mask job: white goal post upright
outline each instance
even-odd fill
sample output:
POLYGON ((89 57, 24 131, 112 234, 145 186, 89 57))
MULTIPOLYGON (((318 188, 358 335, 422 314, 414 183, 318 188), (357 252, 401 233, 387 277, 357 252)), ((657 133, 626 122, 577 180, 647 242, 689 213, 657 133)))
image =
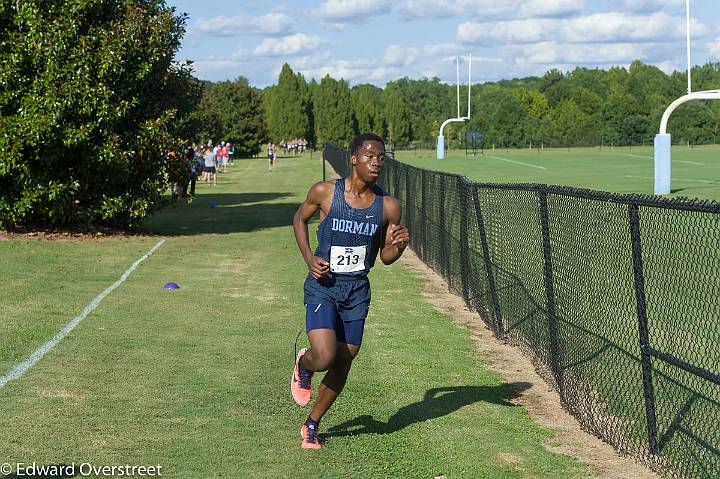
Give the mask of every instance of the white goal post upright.
POLYGON ((715 100, 720 99, 720 90, 709 90, 692 93, 691 88, 690 36, 690 27, 689 0, 686 0, 687 58, 688 62, 687 77, 688 83, 687 94, 673 101, 665 111, 662 117, 659 133, 655 136, 654 143, 654 193, 657 195, 666 195, 671 193, 671 135, 667 133, 667 124, 672 113, 679 105, 691 100, 715 100))
POLYGON ((664 113, 661 120, 660 131, 655 137, 654 142, 654 193, 657 195, 663 195, 670 194, 671 190, 671 135, 667 133, 667 123, 672 112, 680 105, 691 100, 715 100, 720 99, 720 90, 709 90, 686 94, 671 103, 664 113))
POLYGON ((456 73, 457 79, 456 83, 457 95, 457 118, 450 118, 444 121, 441 125, 437 139, 436 156, 439 161, 445 158, 444 138, 443 133, 444 128, 448 123, 455 122, 463 122, 466 120, 470 119, 471 89, 471 71, 472 57, 470 53, 468 60, 468 107, 467 116, 460 116, 460 92, 459 69, 459 55, 456 59, 456 73))

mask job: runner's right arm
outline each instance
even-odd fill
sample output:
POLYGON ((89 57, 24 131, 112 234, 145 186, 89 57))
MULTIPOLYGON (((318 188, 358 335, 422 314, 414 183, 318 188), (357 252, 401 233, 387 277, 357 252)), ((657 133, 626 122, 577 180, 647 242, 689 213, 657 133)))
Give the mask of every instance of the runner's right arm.
POLYGON ((293 218, 294 232, 298 246, 311 274, 316 280, 327 274, 329 270, 329 263, 322 258, 313 255, 309 242, 308 223, 316 213, 320 210, 327 214, 323 206, 327 199, 332 193, 332 184, 328 182, 319 182, 312 186, 308 193, 306 200, 299 207, 293 218))

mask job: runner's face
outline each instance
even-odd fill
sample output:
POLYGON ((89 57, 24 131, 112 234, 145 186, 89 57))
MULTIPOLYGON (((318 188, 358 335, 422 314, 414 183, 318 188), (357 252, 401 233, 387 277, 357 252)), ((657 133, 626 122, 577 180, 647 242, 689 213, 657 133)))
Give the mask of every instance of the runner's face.
POLYGON ((365 140, 355 156, 353 154, 353 163, 359 176, 364 180, 370 182, 376 181, 384 165, 385 153, 384 145, 380 142, 371 140, 365 140))

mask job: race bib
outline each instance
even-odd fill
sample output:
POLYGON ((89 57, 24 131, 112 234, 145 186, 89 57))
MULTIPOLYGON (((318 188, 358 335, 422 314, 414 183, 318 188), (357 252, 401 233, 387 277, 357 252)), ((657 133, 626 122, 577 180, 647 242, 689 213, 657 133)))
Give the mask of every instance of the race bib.
POLYGON ((365 268, 365 259, 367 246, 362 246, 353 247, 341 246, 331 246, 330 257, 330 271, 337 273, 347 273, 359 271, 363 271, 365 268))

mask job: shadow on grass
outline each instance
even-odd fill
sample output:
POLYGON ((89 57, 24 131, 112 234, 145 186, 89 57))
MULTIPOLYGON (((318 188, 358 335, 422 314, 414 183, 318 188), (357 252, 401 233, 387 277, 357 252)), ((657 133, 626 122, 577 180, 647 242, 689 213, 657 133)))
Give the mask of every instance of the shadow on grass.
POLYGON ((273 202, 283 198, 291 197, 293 193, 279 192, 269 192, 267 193, 252 193, 218 194, 206 193, 196 196, 190 205, 183 202, 162 209, 149 218, 140 229, 143 233, 177 236, 204 234, 226 234, 240 232, 248 232, 270 228, 288 226, 292 224, 292 218, 299 205, 299 202, 273 202))
POLYGON ((364 434, 388 434, 393 433, 411 425, 451 414, 462 407, 481 401, 507 406, 516 406, 510 400, 521 396, 531 385, 525 382, 503 383, 497 386, 453 386, 429 389, 422 400, 400 408, 387 422, 378 421, 369 415, 363 415, 330 428, 324 436, 328 438, 364 434))
MULTIPOLYGON (((72 466, 64 464, 55 464, 53 465, 38 465, 36 469, 46 471, 42 473, 35 471, 35 473, 29 473, 27 468, 24 470, 23 474, 12 473, 8 475, 0 476, 1 479, 17 479, 21 478, 44 479, 69 479, 80 475, 79 466, 73 468, 72 466)), ((27 464, 24 466, 27 467, 31 465, 27 464)))
POLYGON ((720 184, 711 184, 713 185, 701 186, 693 186, 671 189, 670 193, 675 194, 682 193, 682 198, 695 199, 713 199, 717 198, 717 191, 720 184))

